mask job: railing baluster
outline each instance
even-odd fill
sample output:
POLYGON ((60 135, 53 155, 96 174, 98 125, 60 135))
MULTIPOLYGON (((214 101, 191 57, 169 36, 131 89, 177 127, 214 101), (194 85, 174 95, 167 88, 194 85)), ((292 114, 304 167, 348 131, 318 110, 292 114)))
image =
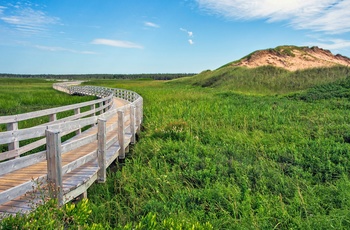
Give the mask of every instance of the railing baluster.
POLYGON ((49 121, 52 122, 57 120, 57 115, 55 112, 54 114, 50 114, 49 117, 49 121))
POLYGON ((136 109, 134 105, 131 105, 130 108, 130 124, 131 136, 132 134, 131 139, 131 144, 135 144, 136 140, 135 122, 135 115, 136 109))
POLYGON ((106 180, 106 120, 102 119, 98 119, 98 148, 97 152, 98 156, 98 164, 99 168, 98 175, 98 182, 100 183, 104 183, 106 180))
POLYGON ((125 148, 124 143, 125 139, 124 128, 124 111, 120 111, 122 110, 118 111, 118 140, 120 148, 119 153, 119 159, 125 159, 125 148))
MULTIPOLYGON (((13 142, 8 144, 8 148, 9 152, 11 150, 15 150, 19 148, 19 141, 15 140, 18 138, 15 137, 13 142)), ((7 126, 7 130, 10 131, 14 131, 18 130, 18 122, 14 122, 12 123, 8 123, 7 126)), ((18 153, 15 153, 18 155, 14 158, 18 158, 19 157, 18 153)))
MULTIPOLYGON (((81 111, 80 108, 76 108, 75 110, 74 108, 74 113, 75 115, 80 114, 81 111)), ((81 133, 81 129, 77 129, 79 130, 76 130, 76 135, 82 134, 81 133)))
POLYGON ((62 174, 61 151, 61 142, 60 131, 56 130, 46 130, 47 154, 47 177, 49 186, 50 194, 51 198, 57 198, 59 206, 63 205, 63 193, 62 174))

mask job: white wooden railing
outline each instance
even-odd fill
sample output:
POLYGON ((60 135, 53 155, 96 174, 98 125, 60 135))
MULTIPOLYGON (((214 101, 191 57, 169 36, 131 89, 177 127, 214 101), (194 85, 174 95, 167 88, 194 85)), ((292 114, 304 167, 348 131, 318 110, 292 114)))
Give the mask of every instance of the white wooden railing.
MULTIPOLYGON (((62 176, 81 166, 86 163, 95 159, 98 161, 99 170, 97 176, 99 181, 105 181, 106 169, 114 159, 106 157, 109 151, 119 151, 118 155, 120 159, 125 158, 125 149, 127 145, 136 141, 135 135, 140 129, 143 117, 143 98, 136 93, 128 90, 91 86, 76 86, 72 83, 54 83, 53 88, 70 94, 89 95, 93 95, 99 97, 99 99, 87 102, 55 108, 10 116, 4 116, 0 117, 0 124, 7 124, 7 131, 0 133, 0 145, 8 145, 8 150, 0 154, 0 176, 10 173, 16 170, 24 168, 42 161, 47 160, 47 174, 37 179, 46 180, 53 184, 59 192, 56 196, 59 198, 60 203, 64 203, 77 196, 83 191, 62 191, 62 176), (65 153, 82 147, 98 140, 98 145, 95 150, 83 157, 62 167, 60 161, 61 155, 65 153), (24 129, 18 129, 18 122, 26 120, 46 116, 50 117, 48 122, 24 129), (113 96, 128 101, 124 106, 118 107, 113 103, 113 96), (56 114, 68 111, 74 111, 74 115, 58 119, 56 114), (80 136, 81 132, 86 132, 92 127, 97 126, 98 131, 90 135, 80 136), (61 137, 74 132, 76 135, 68 140, 61 143, 61 137), (111 118, 118 116, 117 122, 107 127, 106 124, 111 118), (34 150, 46 144, 46 150, 32 153, 34 150), (19 141, 32 140, 36 140, 20 147, 19 141), (115 133, 112 137, 107 140, 107 133, 115 133), (24 156, 28 151, 32 154, 24 156), (129 142, 124 142, 127 137, 129 142), (86 111, 80 111, 84 107, 86 111)), ((0 205, 25 193, 31 190, 34 185, 32 181, 28 181, 16 187, 16 191, 11 190, 0 192, 0 205)))

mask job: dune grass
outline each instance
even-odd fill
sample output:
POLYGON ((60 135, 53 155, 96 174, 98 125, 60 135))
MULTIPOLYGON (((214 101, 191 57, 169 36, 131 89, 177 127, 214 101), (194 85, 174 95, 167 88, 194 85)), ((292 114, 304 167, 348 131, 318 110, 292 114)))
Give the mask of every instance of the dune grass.
POLYGON ((292 93, 298 91, 304 90, 315 86, 335 82, 333 81, 344 79, 348 76, 350 76, 350 68, 341 66, 329 68, 319 68, 309 69, 291 72, 283 69, 271 66, 265 66, 253 68, 227 66, 213 71, 207 70, 191 78, 177 79, 181 82, 198 86, 216 88, 222 90, 232 90, 247 94, 259 94, 268 95, 292 93))

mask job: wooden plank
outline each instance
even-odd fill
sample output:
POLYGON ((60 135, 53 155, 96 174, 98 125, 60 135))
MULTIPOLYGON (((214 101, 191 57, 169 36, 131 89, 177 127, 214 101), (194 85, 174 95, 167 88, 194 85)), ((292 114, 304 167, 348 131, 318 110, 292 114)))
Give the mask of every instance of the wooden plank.
POLYGON ((24 183, 10 189, 0 192, 0 204, 3 204, 24 194, 30 191, 38 185, 33 181, 28 181, 24 183))
POLYGON ((62 132, 67 132, 67 131, 71 132, 83 127, 90 125, 97 122, 97 117, 87 117, 89 118, 85 118, 78 120, 74 121, 70 121, 63 123, 56 124, 48 126, 48 129, 56 130, 60 130, 62 132))
POLYGON ((118 135, 116 134, 111 137, 108 137, 108 142, 107 140, 106 147, 107 149, 115 143, 118 143, 118 135))
POLYGON ((80 147, 91 143, 97 140, 97 134, 94 134, 87 136, 76 140, 62 145, 62 154, 63 154, 72 150, 76 149, 80 147))
POLYGON ((82 113, 77 114, 66 117, 60 119, 55 121, 42 124, 43 125, 51 125, 61 123, 63 122, 76 120, 80 118, 88 116, 94 113, 94 112, 89 110, 87 111, 86 111, 82 113))
POLYGON ((76 160, 62 167, 62 171, 63 175, 70 172, 75 169, 87 163, 88 162, 97 158, 97 152, 96 150, 88 154, 83 156, 76 160))
POLYGON ((99 169, 98 167, 85 167, 83 165, 82 169, 78 169, 66 175, 63 181, 64 187, 64 192, 65 194, 71 191, 90 180, 95 174, 96 176, 99 169), (91 169, 89 170, 87 170, 87 168, 91 169))
POLYGON ((0 122, 0 124, 5 124, 10 123, 16 121, 21 121, 44 116, 56 113, 72 110, 79 107, 83 107, 98 103, 103 102, 111 98, 113 96, 109 96, 109 97, 104 98, 91 101, 87 102, 84 102, 76 104, 70 105, 54 108, 38 111, 31 112, 22 114, 7 116, 2 116, 0 122))
POLYGON ((70 201, 76 197, 77 197, 81 194, 85 192, 97 179, 97 174, 94 174, 91 178, 82 185, 75 189, 71 191, 64 195, 64 203, 66 203, 70 201))
POLYGON ((109 167, 112 163, 114 161, 118 158, 119 154, 120 147, 118 143, 114 143, 114 144, 110 146, 107 150, 106 155, 106 167, 109 167))
POLYGON ((44 136, 45 134, 46 127, 44 126, 36 126, 38 127, 34 127, 20 130, 9 131, 3 132, 0 133, 0 144, 1 144, 12 143, 10 142, 25 140, 38 137, 44 136))
MULTIPOLYGON (((106 167, 119 156, 125 157, 125 147, 128 146, 133 138, 132 134, 138 129, 140 117, 138 111, 141 113, 136 106, 136 102, 141 103, 139 95, 130 91, 120 90, 119 92, 122 97, 127 100, 133 100, 135 103, 130 104, 124 100, 118 99, 103 100, 106 102, 102 109, 109 108, 109 111, 97 117, 93 117, 93 123, 90 125, 96 124, 97 118, 106 118, 106 128, 105 141, 102 141, 103 137, 99 138, 98 149, 104 149, 105 156, 104 160, 99 160, 100 165, 106 164, 106 167), (124 111, 117 111, 117 108, 124 111)), ((64 195, 64 202, 73 198, 87 191, 86 190, 98 177, 96 172, 98 171, 96 156, 97 158, 97 141, 91 141, 96 134, 96 129, 89 129, 89 130, 73 138, 62 145, 56 146, 68 152, 62 156, 64 160, 60 159, 67 164, 63 165, 65 173, 65 183, 60 187, 66 189, 68 185, 73 190, 64 195), (95 166, 89 165, 91 161, 96 161, 95 166), (85 182, 89 177, 95 179, 90 179, 86 184, 85 182), (73 151, 73 147, 80 150, 73 151), (68 180, 66 176, 71 176, 68 180)), ((42 170, 43 166, 48 168, 49 166, 40 163, 38 166, 34 165, 13 174, 12 179, 8 178, 5 183, 14 184, 18 184, 19 181, 29 178, 27 174, 38 175, 42 174, 34 170, 42 170)), ((60 134, 71 132, 87 125, 87 121, 85 118, 80 120, 54 124, 49 126, 50 129, 62 129, 60 134)), ((13 141, 24 133, 13 132, 8 136, 13 141)), ((82 90, 81 93, 86 93, 95 92, 103 94, 104 90, 94 89, 87 89, 87 91, 82 90)), ((9 188, 1 182, 0 189, 4 189, 9 188)), ((14 163, 7 163, 6 165, 14 168, 16 167, 14 163)), ((0 162, 0 171, 5 165, 0 162)), ((35 161, 43 160, 42 155, 35 161)), ((32 135, 26 130, 25 134, 32 135)), ((23 166, 25 162, 20 162, 23 166)), ((45 132, 46 126, 45 129, 41 129, 45 132)), ((103 151, 99 150, 99 153, 103 151)))
POLYGON ((17 170, 24 168, 42 161, 46 159, 46 151, 43 151, 38 153, 23 157, 0 163, 0 175, 3 175, 11 172, 17 170))
POLYGON ((19 155, 21 155, 30 151, 45 144, 46 144, 46 138, 44 138, 39 140, 38 140, 27 145, 23 146, 18 149, 19 155))

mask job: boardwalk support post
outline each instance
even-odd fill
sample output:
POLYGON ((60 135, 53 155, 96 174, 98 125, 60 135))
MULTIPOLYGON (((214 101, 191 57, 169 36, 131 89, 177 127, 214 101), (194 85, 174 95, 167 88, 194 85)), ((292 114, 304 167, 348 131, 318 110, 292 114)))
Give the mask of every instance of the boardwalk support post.
MULTIPOLYGON (((14 131, 18 130, 18 122, 14 122, 12 123, 8 123, 7 126, 7 131, 14 131)), ((19 148, 19 141, 15 140, 13 142, 8 144, 8 150, 15 150, 19 148)), ((18 152, 16 158, 18 158, 19 157, 18 152)))
POLYGON ((97 152, 98 156, 98 162, 99 170, 97 175, 99 184, 100 183, 104 183, 106 180, 106 121, 107 120, 99 118, 101 119, 98 119, 98 144, 98 148, 97 152))
POLYGON ((131 138, 131 144, 135 144, 136 142, 136 132, 135 128, 136 124, 135 125, 136 121, 135 123, 136 118, 135 115, 136 109, 134 105, 131 105, 130 108, 130 122, 131 138))
POLYGON ((125 148, 124 144, 125 140, 124 129, 124 111, 118 111, 118 140, 120 148, 119 153, 119 157, 117 157, 121 160, 125 159, 125 148))
POLYGON ((63 205, 63 190, 62 179, 61 146, 60 131, 56 130, 46 130, 46 134, 47 150, 46 149, 47 157, 47 176, 49 187, 50 193, 50 197, 58 199, 58 205, 61 206, 63 205))

